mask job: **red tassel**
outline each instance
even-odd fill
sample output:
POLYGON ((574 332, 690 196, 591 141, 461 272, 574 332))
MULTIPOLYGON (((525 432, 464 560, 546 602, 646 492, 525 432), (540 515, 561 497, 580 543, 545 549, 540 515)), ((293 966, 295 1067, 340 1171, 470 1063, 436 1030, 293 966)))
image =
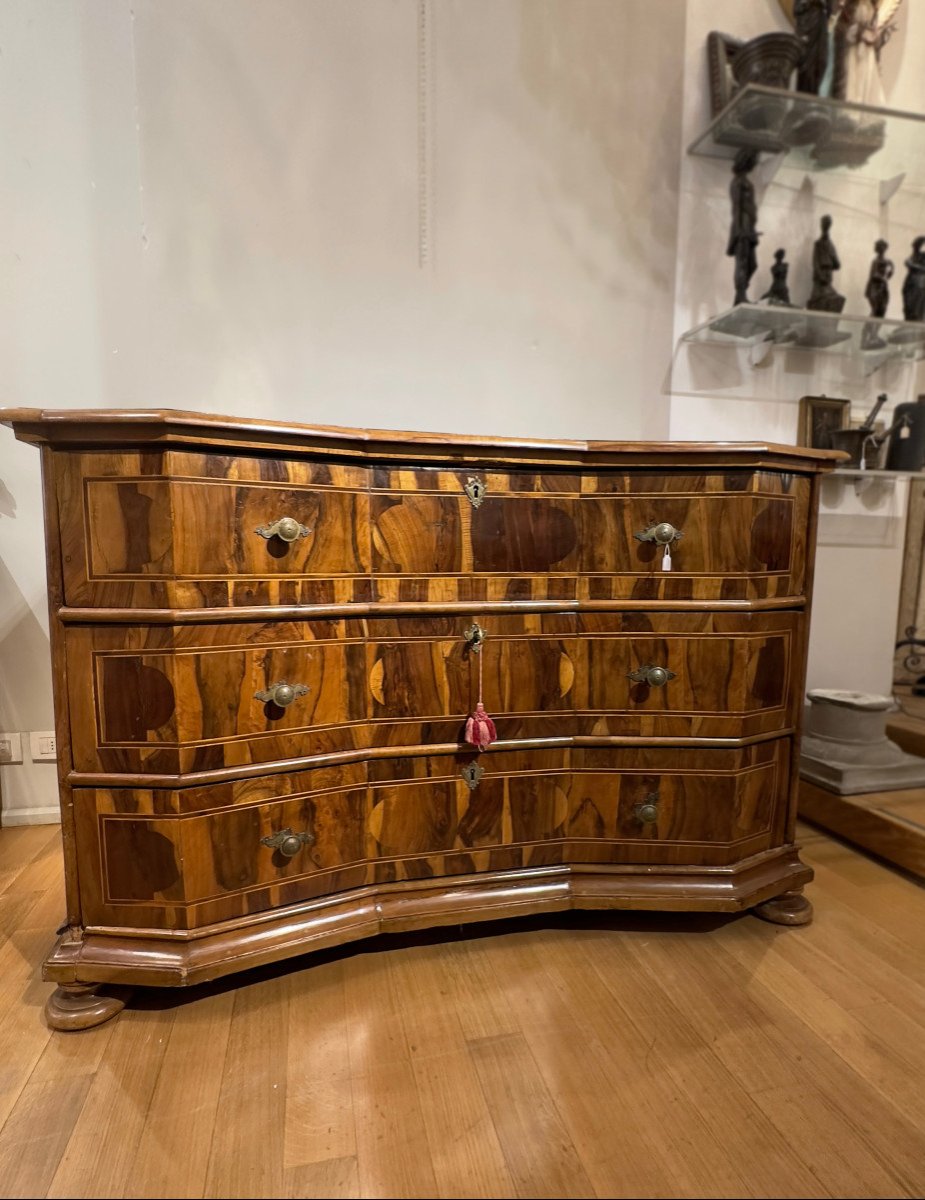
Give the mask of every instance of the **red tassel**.
POLYGON ((481 752, 498 739, 495 725, 491 717, 487 714, 481 701, 478 701, 475 712, 467 720, 465 730, 465 741, 476 748, 481 752))
POLYGON ((491 717, 487 714, 482 701, 482 692, 483 662, 479 646, 476 652, 479 653, 479 687, 478 700, 475 711, 467 719, 465 730, 465 741, 481 752, 498 739, 495 725, 491 717))

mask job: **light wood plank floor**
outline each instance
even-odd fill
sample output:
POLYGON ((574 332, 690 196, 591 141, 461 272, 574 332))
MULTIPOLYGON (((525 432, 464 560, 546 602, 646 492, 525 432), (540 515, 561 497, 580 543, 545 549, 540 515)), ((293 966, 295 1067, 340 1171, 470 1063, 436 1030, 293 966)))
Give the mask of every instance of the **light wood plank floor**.
POLYGON ((921 1197, 925 1184, 925 888, 815 831, 804 830, 805 857, 817 870, 814 926, 790 931, 745 917, 581 914, 460 930, 376 942, 185 992, 146 992, 114 1023, 80 1034, 49 1034, 40 1013, 51 985, 41 983, 38 969, 61 915, 61 871, 56 827, 0 830, 0 1194, 4 1197, 921 1197))

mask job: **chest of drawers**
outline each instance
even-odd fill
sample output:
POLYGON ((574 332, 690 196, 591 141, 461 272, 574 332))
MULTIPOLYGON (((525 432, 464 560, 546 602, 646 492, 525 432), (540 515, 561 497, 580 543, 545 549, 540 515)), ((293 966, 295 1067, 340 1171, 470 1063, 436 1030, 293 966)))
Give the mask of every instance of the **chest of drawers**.
POLYGON ((44 964, 45 977, 59 982, 46 1014, 54 1028, 83 1028, 113 1015, 120 1003, 99 984, 185 985, 375 933, 577 907, 736 911, 751 908, 782 923, 804 923, 812 912, 800 889, 811 877, 794 844, 796 750, 803 688, 819 476, 837 455, 757 444, 543 443, 293 426, 177 412, 5 410, 1 420, 41 448, 68 925, 44 964), (482 754, 461 740, 480 677, 499 740, 482 754))

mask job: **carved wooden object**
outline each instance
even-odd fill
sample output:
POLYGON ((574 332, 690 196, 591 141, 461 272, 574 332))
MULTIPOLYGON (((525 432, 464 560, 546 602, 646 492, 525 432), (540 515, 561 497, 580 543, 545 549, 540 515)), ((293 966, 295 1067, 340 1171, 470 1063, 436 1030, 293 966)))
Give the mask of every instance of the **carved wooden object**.
POLYGON ((575 907, 737 911, 751 907, 783 923, 805 923, 812 909, 799 891, 811 877, 794 846, 795 780, 819 475, 839 458, 830 452, 752 444, 532 442, 280 425, 187 413, 5 410, 1 419, 42 450, 68 926, 43 967, 60 984, 47 1013, 55 1028, 82 1028, 112 1017, 123 1001, 94 989, 101 984, 184 985, 375 933, 575 907), (476 700, 479 669, 500 740, 482 755, 461 743, 464 723, 476 700))

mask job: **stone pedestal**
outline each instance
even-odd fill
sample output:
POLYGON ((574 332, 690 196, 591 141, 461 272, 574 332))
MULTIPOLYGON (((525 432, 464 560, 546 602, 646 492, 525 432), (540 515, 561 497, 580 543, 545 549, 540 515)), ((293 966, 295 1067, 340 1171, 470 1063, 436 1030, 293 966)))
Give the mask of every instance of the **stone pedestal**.
POLYGON ((904 752, 886 736, 886 719, 895 706, 891 697, 873 694, 829 689, 815 689, 808 693, 809 705, 802 742, 800 773, 802 777, 820 786, 843 795, 848 795, 925 786, 925 759, 904 752))

